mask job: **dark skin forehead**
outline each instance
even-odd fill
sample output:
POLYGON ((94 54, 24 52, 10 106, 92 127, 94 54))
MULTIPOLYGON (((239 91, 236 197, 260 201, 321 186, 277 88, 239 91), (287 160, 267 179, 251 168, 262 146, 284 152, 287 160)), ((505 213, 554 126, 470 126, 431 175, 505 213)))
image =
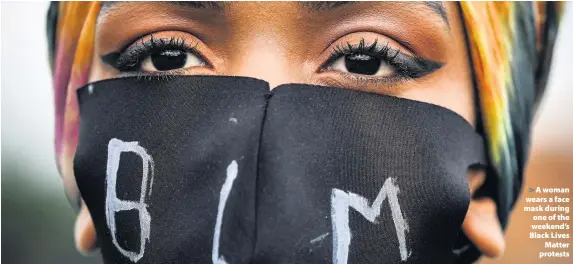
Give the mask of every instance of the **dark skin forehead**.
MULTIPOLYGON (((310 12, 325 12, 333 10, 346 5, 365 4, 370 4, 367 2, 339 1, 301 1, 296 3, 303 9, 305 9, 310 12)), ((160 4, 165 4, 191 8, 196 9, 205 9, 223 11, 231 5, 237 5, 233 2, 211 1, 167 1, 160 4)), ((445 24, 449 27, 449 21, 445 6, 439 1, 425 1, 421 2, 411 2, 419 7, 428 9, 441 18, 445 24)), ((109 2, 103 2, 100 15, 104 15, 114 7, 120 4, 125 4, 130 2, 107 1, 109 2)))

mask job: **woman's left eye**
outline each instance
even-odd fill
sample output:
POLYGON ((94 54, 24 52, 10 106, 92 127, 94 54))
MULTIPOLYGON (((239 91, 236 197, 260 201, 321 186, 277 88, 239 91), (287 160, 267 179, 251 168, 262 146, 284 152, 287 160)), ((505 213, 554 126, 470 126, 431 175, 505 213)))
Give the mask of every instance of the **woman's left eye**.
POLYGON ((328 70, 332 70, 337 71, 348 73, 385 77, 390 77, 396 75, 395 68, 385 61, 379 58, 369 55, 361 53, 351 53, 342 56, 331 63, 331 65, 327 67, 328 70))
POLYGON ((192 67, 203 66, 205 65, 205 62, 200 59, 199 57, 188 51, 172 49, 173 50, 164 50, 157 52, 151 54, 145 58, 143 60, 141 64, 141 71, 146 72, 166 71, 180 69, 184 69, 192 67))

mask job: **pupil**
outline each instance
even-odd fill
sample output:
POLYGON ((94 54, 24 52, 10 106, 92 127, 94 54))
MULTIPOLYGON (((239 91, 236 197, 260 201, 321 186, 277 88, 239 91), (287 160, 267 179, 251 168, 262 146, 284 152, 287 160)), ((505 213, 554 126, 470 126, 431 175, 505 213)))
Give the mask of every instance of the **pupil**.
POLYGON ((153 64, 157 70, 162 71, 166 71, 181 68, 185 65, 187 57, 185 52, 178 50, 166 50, 151 55, 151 59, 153 64))
POLYGON ((379 70, 381 63, 380 59, 364 54, 350 54, 345 57, 345 65, 348 71, 349 72, 358 74, 369 75, 373 75, 379 70))

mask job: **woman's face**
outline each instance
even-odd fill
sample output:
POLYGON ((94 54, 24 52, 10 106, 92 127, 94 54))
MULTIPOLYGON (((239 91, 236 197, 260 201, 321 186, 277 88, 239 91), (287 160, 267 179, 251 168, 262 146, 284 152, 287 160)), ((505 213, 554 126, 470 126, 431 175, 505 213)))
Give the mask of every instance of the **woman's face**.
MULTIPOLYGON (((254 77, 269 82, 271 87, 287 83, 300 83, 333 86, 401 97, 436 104, 456 112, 471 124, 475 124, 474 94, 467 45, 457 3, 450 2, 253 2, 105 2, 96 25, 95 45, 89 82, 125 76, 142 75, 159 76, 173 74, 200 75, 226 75, 254 77)), ((464 227, 465 232, 487 255, 498 255, 504 241, 491 202, 485 208, 473 200, 464 227), (495 218, 494 232, 484 224, 495 218)), ((83 208, 76 227, 77 246, 84 250, 92 245, 95 238, 87 209, 83 208)), ((474 189, 483 178, 482 174, 469 174, 470 190, 474 189)))
POLYGON ((471 75, 463 29, 456 3, 402 2, 344 2, 336 3, 314 2, 237 2, 233 3, 191 2, 155 2, 145 3, 135 2, 130 3, 106 3, 102 9, 96 29, 95 50, 90 81, 133 75, 197 74, 247 76, 262 79, 270 83, 271 87, 286 83, 320 84, 402 97, 436 104, 453 110, 474 124, 474 101, 471 75))

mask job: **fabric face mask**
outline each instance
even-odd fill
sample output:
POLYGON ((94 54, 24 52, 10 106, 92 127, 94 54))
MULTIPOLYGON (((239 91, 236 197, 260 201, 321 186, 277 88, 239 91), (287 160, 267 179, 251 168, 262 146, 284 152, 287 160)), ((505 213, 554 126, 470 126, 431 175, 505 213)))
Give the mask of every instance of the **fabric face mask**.
POLYGON ((416 101, 337 88, 295 84, 282 85, 270 91, 267 83, 246 77, 178 76, 168 80, 114 79, 90 84, 78 90, 80 109, 80 134, 74 165, 78 186, 93 218, 105 263, 449 263, 453 261, 452 249, 469 205, 469 192, 465 173, 470 165, 483 164, 482 140, 463 118, 445 108, 416 101))

